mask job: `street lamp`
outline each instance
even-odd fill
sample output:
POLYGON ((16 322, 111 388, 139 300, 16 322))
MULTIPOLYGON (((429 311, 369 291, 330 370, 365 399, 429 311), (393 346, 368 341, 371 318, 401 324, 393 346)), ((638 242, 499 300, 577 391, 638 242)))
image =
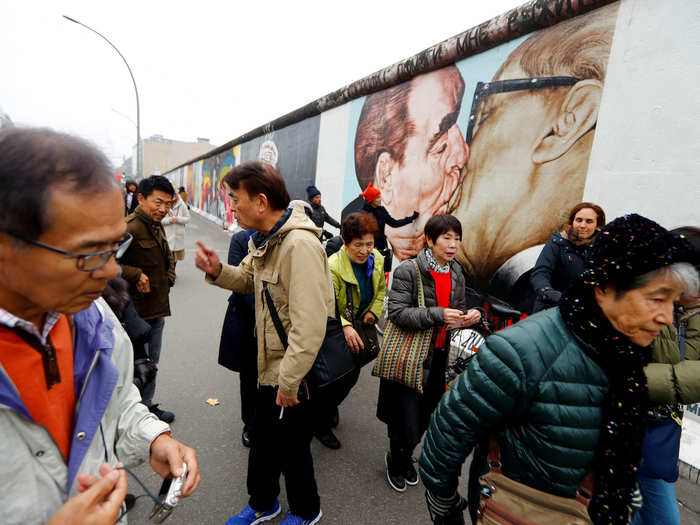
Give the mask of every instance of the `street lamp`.
POLYGON ((140 135, 140 108, 138 92, 134 76, 128 63, 122 54, 114 44, 102 34, 90 27, 73 18, 63 15, 64 18, 89 30, 96 34, 106 41, 119 55, 125 64, 132 79, 136 97, 136 121, 137 143, 137 172, 136 174, 139 179, 142 175, 142 167, 143 163, 142 152, 142 147, 140 135))

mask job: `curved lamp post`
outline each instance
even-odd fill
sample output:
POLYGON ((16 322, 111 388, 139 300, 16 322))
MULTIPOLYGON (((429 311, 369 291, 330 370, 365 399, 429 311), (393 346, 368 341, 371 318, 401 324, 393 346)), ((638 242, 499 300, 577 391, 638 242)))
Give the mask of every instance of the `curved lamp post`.
POLYGON ((142 166, 143 162, 142 153, 142 147, 140 135, 140 108, 138 91, 134 76, 128 63, 122 54, 114 44, 102 34, 92 28, 73 18, 63 15, 64 18, 89 30, 96 34, 106 41, 118 54, 125 64, 132 79, 136 97, 136 120, 137 142, 137 172, 136 174, 139 179, 142 175, 142 166))

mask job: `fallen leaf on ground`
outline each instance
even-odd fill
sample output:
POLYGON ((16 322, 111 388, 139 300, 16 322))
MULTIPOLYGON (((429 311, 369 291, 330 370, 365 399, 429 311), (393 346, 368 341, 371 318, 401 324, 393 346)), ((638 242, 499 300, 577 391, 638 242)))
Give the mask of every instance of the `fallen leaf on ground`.
POLYGON ((214 398, 208 398, 206 401, 207 404, 211 406, 216 406, 220 404, 218 399, 214 398))

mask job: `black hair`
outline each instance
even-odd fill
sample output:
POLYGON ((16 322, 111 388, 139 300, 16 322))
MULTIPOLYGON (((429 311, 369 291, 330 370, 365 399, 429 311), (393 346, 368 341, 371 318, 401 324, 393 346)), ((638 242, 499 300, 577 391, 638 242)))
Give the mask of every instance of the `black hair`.
POLYGON ((242 187, 251 197, 261 194, 265 195, 272 210, 285 210, 291 201, 283 178, 278 170, 266 163, 258 161, 248 161, 232 168, 223 176, 223 183, 233 190, 238 190, 242 187))
POLYGON ((170 181, 166 177, 159 175, 153 175, 142 180, 138 186, 137 193, 143 195, 144 199, 148 197, 156 190, 161 191, 171 196, 171 198, 175 196, 175 191, 170 181))
POLYGON ((426 239, 430 239, 433 243, 437 241, 438 237, 443 234, 453 231, 462 238, 462 226, 457 218, 449 214, 440 214, 432 217, 428 220, 425 226, 424 231, 426 239))
POLYGON ((22 127, 11 127, 0 130, 0 221, 0 231, 33 239, 40 237, 46 230, 51 221, 48 207, 51 189, 59 188, 82 195, 92 195, 119 188, 107 158, 92 144, 82 138, 44 128, 22 127))

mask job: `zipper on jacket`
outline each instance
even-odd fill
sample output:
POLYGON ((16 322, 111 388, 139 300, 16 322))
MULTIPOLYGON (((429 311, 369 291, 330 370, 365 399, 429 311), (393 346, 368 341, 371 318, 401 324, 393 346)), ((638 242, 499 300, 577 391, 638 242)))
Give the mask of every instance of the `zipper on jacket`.
POLYGON ((80 405, 88 383, 92 373, 97 363, 101 350, 98 349, 94 357, 90 367, 84 381, 79 395, 75 407, 75 414, 77 415, 80 405))

